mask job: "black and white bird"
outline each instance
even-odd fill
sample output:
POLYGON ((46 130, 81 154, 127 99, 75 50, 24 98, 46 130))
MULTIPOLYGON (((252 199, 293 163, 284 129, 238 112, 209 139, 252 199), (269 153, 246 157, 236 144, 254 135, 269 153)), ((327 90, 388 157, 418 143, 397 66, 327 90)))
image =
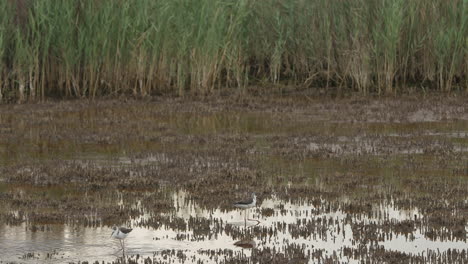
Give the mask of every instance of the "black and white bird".
POLYGON ((124 240, 133 229, 132 228, 118 227, 115 226, 112 228, 113 230, 110 236, 116 239, 119 239, 120 243, 122 247, 122 250, 124 250, 124 240))
MULTIPOLYGON (((235 208, 236 207, 242 209, 248 209, 254 207, 256 204, 256 197, 255 193, 252 193, 251 198, 246 200, 236 202, 233 204, 235 208)), ((245 214, 245 224, 247 220, 247 214, 245 214)))
POLYGON ((255 193, 252 193, 251 198, 246 200, 235 202, 234 205, 235 207, 243 209, 248 209, 254 207, 256 204, 256 197, 255 193))

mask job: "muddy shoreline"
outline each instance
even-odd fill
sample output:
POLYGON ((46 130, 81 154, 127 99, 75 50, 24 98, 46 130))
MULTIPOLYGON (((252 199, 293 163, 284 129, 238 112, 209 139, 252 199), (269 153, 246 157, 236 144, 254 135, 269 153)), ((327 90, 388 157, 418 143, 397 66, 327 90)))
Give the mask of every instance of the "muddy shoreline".
MULTIPOLYGON (((297 96, 274 98, 253 98, 225 97, 196 99, 160 98, 145 100, 65 101, 22 105, 0 105, 0 195, 3 204, 0 213, 0 224, 11 227, 24 226, 27 232, 49 232, 59 225, 99 228, 120 224, 154 230, 164 228, 189 233, 190 237, 205 241, 223 233, 234 240, 250 237, 263 242, 263 246, 252 249, 248 256, 233 252, 215 253, 208 249, 186 257, 188 262, 196 262, 197 254, 201 256, 213 254, 223 256, 221 263, 238 263, 271 261, 275 263, 306 263, 310 260, 334 263, 347 260, 399 263, 406 262, 422 263, 442 260, 453 263, 467 262, 467 253, 456 250, 438 252, 427 250, 425 254, 402 252, 388 249, 380 244, 390 241, 390 236, 406 237, 408 241, 418 236, 429 241, 466 241, 468 212, 468 108, 464 97, 393 98, 375 99, 361 98, 331 99, 297 96), (174 215, 179 209, 172 193, 184 190, 184 203, 195 203, 199 210, 233 212, 232 202, 253 191, 259 195, 260 203, 271 199, 309 206, 300 221, 281 226, 281 217, 294 214, 293 209, 282 209, 283 202, 258 208, 253 212, 261 219, 276 218, 272 225, 259 225, 246 230, 241 226, 227 225, 224 219, 206 216, 187 218, 174 215), (308 239, 338 236, 346 225, 353 246, 342 246, 336 255, 321 249, 304 251, 298 243, 284 243, 278 252, 266 244, 269 237, 282 232, 294 239, 308 239), (405 217, 389 217, 387 207, 399 212, 409 212, 405 217)), ((168 258, 183 260, 184 252, 170 251, 168 258)), ((141 264, 143 258, 132 256, 131 260, 141 264)), ((179 240, 189 239, 187 235, 178 235, 179 240)), ((165 263, 154 256, 153 263, 165 263)))

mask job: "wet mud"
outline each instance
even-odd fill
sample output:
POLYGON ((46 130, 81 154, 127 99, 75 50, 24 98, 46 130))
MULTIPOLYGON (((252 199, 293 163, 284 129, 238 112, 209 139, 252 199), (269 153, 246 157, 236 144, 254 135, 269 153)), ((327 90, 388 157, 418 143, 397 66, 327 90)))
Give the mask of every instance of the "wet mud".
POLYGON ((145 101, 77 101, 22 105, 0 105, 0 245, 7 252, 0 257, 0 263, 95 263, 304 263, 467 263, 466 239, 468 212, 468 112, 466 98, 384 99, 316 99, 289 96, 276 98, 206 98, 194 100, 164 98, 145 101), (126 240, 126 257, 117 252, 118 243, 109 238, 111 226, 130 226, 135 229, 126 240), (257 206, 246 212, 233 208, 232 203, 249 196, 252 191, 258 195, 257 206), (256 221, 244 221, 244 212, 256 221))

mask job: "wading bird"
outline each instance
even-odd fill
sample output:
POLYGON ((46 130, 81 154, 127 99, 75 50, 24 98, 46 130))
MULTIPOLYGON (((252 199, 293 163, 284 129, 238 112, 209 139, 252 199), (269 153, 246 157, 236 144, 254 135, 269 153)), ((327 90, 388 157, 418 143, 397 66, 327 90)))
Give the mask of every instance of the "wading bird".
MULTIPOLYGON (((255 193, 252 193, 251 198, 247 200, 241 201, 239 201, 233 204, 236 207, 242 209, 248 209, 254 207, 256 204, 256 197, 255 193)), ((245 224, 246 226, 247 216, 247 212, 245 212, 245 224)))
POLYGON ((113 229, 111 236, 112 237, 116 239, 119 239, 122 249, 123 252, 125 252, 124 249, 125 243, 124 245, 124 240, 133 229, 129 228, 121 227, 117 227, 115 226, 111 229, 113 229))

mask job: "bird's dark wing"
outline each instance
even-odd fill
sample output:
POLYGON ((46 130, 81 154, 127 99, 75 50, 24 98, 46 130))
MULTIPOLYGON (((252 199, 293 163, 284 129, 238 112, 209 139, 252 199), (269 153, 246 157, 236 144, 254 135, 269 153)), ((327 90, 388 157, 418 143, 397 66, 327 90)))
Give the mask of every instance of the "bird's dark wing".
POLYGON ((129 228, 121 227, 119 229, 122 233, 126 234, 130 233, 133 229, 129 228))
POLYGON ((248 199, 250 200, 240 201, 237 202, 233 204, 235 205, 245 205, 253 203, 253 199, 248 199))

